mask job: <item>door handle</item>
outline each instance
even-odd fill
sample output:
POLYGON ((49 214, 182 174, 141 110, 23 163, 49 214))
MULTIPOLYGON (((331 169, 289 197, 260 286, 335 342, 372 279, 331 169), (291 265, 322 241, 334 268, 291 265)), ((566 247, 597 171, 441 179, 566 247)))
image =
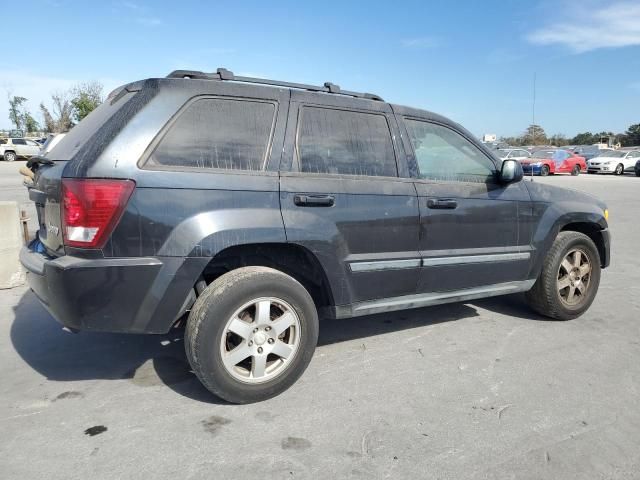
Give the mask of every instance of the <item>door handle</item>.
POLYGON ((334 196, 328 195, 312 195, 296 194, 294 197, 294 204, 298 206, 323 207, 330 207, 334 205, 335 201, 334 196))
POLYGON ((430 209, 453 209, 457 208, 457 201, 453 199, 427 199, 427 207, 430 209))

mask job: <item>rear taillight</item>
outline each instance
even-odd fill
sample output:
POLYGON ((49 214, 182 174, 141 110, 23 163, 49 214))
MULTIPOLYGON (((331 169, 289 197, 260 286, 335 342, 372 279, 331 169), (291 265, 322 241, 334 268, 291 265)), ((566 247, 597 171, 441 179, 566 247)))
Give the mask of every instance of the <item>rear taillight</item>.
POLYGON ((135 183, 130 180, 102 179, 62 179, 62 216, 64 244, 68 246, 87 248, 101 248, 119 220, 134 189, 135 183))

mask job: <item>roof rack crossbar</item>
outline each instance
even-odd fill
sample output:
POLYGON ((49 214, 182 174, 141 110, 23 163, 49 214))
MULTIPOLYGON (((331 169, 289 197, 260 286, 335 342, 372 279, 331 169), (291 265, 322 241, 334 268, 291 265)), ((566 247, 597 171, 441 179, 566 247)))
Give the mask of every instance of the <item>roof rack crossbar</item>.
POLYGON ((237 76, 230 70, 223 68, 218 68, 216 72, 210 73, 192 70, 176 70, 170 73, 166 78, 184 78, 210 80, 229 81, 258 84, 312 91, 321 92, 344 95, 356 98, 361 98, 379 101, 384 101, 381 97, 377 95, 369 93, 363 93, 343 90, 337 85, 330 82, 326 82, 321 86, 267 79, 241 76, 237 76))

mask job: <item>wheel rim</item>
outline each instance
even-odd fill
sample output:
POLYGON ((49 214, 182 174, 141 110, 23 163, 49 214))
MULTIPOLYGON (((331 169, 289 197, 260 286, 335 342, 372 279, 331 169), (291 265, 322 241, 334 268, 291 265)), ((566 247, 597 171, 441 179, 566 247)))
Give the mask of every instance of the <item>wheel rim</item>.
POLYGON ((561 263, 559 268, 557 280, 557 288, 560 299, 565 305, 573 307, 580 304, 586 297, 590 285, 592 266, 590 258, 584 250, 580 249, 572 249, 565 257, 561 263))
POLYGON ((237 310, 226 323, 221 340, 220 349, 223 364, 226 370, 233 378, 242 382, 254 384, 269 381, 286 371, 299 350, 301 329, 299 316, 290 304, 276 297, 261 297, 246 303, 237 310))
POLYGON ((541 175, 543 176, 547 176, 549 172, 549 167, 545 165, 544 164, 541 170, 541 175))
POLYGON ((621 174, 623 170, 623 167, 620 163, 616 168, 616 174, 620 175, 621 174))
POLYGON ((7 161, 14 161, 15 159, 15 154, 14 154, 10 152, 5 155, 7 161))

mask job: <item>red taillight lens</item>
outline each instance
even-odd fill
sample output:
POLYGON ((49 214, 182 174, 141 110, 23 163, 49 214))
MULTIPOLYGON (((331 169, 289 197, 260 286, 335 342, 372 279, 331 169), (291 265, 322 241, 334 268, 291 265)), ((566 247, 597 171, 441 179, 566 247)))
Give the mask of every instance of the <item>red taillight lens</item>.
POLYGON ((130 180, 100 179, 62 179, 62 215, 64 243, 68 246, 87 248, 101 248, 120 218, 135 187, 135 183, 130 180))

